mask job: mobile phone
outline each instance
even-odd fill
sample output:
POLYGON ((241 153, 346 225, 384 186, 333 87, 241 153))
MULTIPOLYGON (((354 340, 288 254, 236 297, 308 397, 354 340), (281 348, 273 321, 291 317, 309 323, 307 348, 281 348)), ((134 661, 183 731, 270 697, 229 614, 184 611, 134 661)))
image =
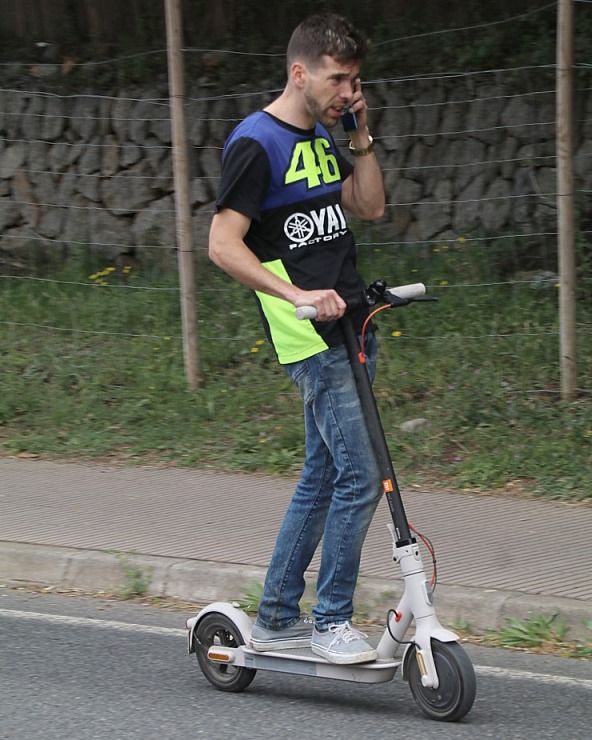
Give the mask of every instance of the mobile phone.
POLYGON ((349 107, 345 107, 341 115, 341 120, 344 132, 347 132, 357 130, 357 119, 355 113, 351 111, 349 107))

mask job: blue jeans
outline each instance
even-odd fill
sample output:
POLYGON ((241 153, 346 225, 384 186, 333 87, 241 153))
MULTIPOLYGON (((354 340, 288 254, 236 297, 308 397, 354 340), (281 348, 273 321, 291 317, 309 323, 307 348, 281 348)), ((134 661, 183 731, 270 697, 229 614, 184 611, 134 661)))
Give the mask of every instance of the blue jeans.
MULTIPOLYGON (((304 403, 306 442, 306 456, 300 479, 280 529, 266 578, 258 615, 258 624, 269 629, 284 629, 299 620, 299 603, 305 588, 304 575, 322 537, 323 541, 317 587, 317 604, 312 611, 318 628, 350 620, 353 613, 353 596, 357 580, 362 547, 370 523, 382 493, 378 468, 361 408, 355 381, 345 345, 325 351, 303 361, 284 366, 301 393, 304 403)), ((370 378, 374 378, 376 359, 376 339, 371 332, 366 338, 365 350, 370 378)))

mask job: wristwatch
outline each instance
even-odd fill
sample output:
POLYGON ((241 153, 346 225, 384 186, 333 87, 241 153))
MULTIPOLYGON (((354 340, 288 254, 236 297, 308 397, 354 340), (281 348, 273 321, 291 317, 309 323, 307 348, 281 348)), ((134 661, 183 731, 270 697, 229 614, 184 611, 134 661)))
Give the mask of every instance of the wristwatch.
POLYGON ((366 156, 370 154, 374 151, 374 142, 372 136, 369 135, 369 143, 367 147, 363 148, 355 148, 350 140, 349 146, 349 150, 352 155, 356 157, 361 157, 366 156))

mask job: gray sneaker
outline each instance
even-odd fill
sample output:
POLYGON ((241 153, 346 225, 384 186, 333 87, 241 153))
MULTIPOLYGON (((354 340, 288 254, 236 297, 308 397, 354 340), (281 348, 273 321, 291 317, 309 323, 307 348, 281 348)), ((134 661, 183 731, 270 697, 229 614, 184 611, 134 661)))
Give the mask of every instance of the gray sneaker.
POLYGON ((310 647, 313 628, 313 621, 307 618, 302 618, 293 625, 287 628, 280 630, 273 630, 262 627, 256 624, 254 625, 251 633, 250 646, 255 650, 261 652, 293 648, 310 647))
POLYGON ((322 632, 314 628, 311 645, 312 652, 332 663, 341 664, 361 663, 376 660, 377 654, 370 644, 365 641, 366 635, 352 628, 348 621, 342 624, 331 624, 327 631, 322 632))

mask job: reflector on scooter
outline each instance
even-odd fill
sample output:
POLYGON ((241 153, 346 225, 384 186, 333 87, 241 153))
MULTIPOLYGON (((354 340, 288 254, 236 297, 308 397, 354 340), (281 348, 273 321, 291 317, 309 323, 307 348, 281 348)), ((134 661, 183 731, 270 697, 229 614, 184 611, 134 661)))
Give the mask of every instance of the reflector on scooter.
POLYGON ((421 650, 416 650, 416 658, 419 670, 423 681, 423 678, 427 677, 427 669, 425 661, 423 654, 421 650))
POLYGON ((216 662, 231 663, 234 661, 234 657, 233 653, 224 651, 217 648, 215 649, 209 649, 207 655, 209 659, 216 662))

